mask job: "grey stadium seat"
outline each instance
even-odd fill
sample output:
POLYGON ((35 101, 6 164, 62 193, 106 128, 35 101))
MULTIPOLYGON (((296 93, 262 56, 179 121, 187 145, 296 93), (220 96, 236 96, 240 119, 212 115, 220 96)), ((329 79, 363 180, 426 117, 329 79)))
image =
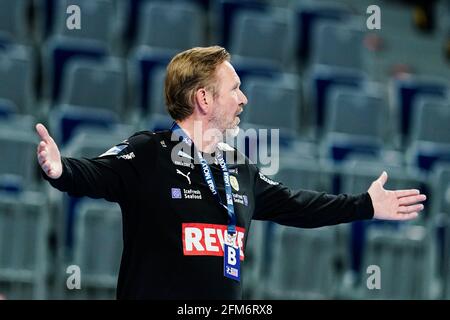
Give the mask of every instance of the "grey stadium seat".
POLYGON ((45 299, 47 295, 46 277, 48 258, 48 249, 47 244, 49 224, 48 208, 45 199, 41 194, 29 193, 24 193, 19 196, 15 195, 14 196, 3 194, 0 197, 0 292, 7 300, 16 299, 45 299))
POLYGON ((36 110, 32 110, 34 99, 33 85, 34 79, 34 65, 31 54, 30 48, 17 45, 8 50, 2 51, 0 49, 0 79, 8 79, 8 81, 0 81, 0 98, 8 100, 13 104, 16 111, 23 114, 37 114, 36 110))
POLYGON ((444 99, 421 97, 413 107, 412 118, 412 125, 411 138, 412 142, 417 141, 424 141, 440 143, 450 144, 450 99, 444 99))
POLYGON ((361 90, 339 88, 335 88, 331 94, 330 92, 329 98, 325 112, 325 127, 324 129, 326 134, 343 133, 351 135, 355 135, 372 137, 376 139, 382 139, 386 129, 385 126, 387 115, 387 109, 382 98, 378 96, 367 94, 361 90))
POLYGON ((318 159, 311 159, 301 158, 297 157, 288 159, 284 158, 280 158, 280 167, 279 172, 275 175, 274 180, 279 181, 293 190, 300 189, 316 190, 322 192, 332 193, 332 179, 333 177, 331 168, 320 165, 318 159))
POLYGON ((326 227, 310 230, 275 225, 272 246, 272 257, 269 261, 269 274, 265 283, 265 293, 267 298, 272 299, 327 299, 336 298, 342 280, 340 276, 339 263, 340 255, 347 246, 344 236, 339 242, 336 237, 338 231, 337 227, 326 227))
POLYGON ((157 115, 155 114, 167 116, 169 115, 166 108, 165 104, 164 89, 164 85, 166 73, 166 68, 162 66, 159 67, 156 67, 150 77, 152 77, 152 81, 149 81, 149 87, 150 85, 149 92, 151 93, 148 98, 149 98, 148 104, 150 113, 152 115, 157 115))
POLYGON ((420 181, 419 177, 408 173, 406 169, 400 165, 390 164, 377 159, 351 158, 343 164, 342 185, 342 192, 349 193, 359 193, 366 192, 372 182, 385 170, 388 174, 388 180, 384 187, 389 190, 419 188, 420 186, 420 181))
POLYGON ((114 58, 110 58, 101 62, 91 61, 84 61, 74 60, 69 63, 63 80, 62 103, 78 106, 103 109, 111 111, 120 117, 124 112, 126 100, 126 83, 124 67, 124 61, 114 58))
POLYGON ((244 108, 244 112, 241 117, 242 121, 250 124, 269 129, 280 129, 282 134, 296 135, 299 133, 300 119, 300 99, 298 87, 297 88, 298 79, 289 75, 285 75, 284 79, 279 79, 275 80, 258 78, 247 78, 243 87, 248 99, 248 106, 244 108))
POLYGON ((315 27, 312 48, 312 63, 325 65, 342 67, 354 69, 363 70, 365 62, 365 53, 363 45, 363 32, 350 25, 346 25, 341 23, 322 22, 318 22, 315 27))
POLYGON ((96 200, 98 201, 84 201, 78 208, 76 227, 75 232, 74 255, 73 264, 78 265, 83 276, 82 281, 82 290, 75 290, 74 297, 86 299, 114 299, 118 273, 122 251, 122 224, 121 212, 118 205, 96 200))
POLYGON ((265 12, 259 12, 243 10, 236 14, 232 27, 230 50, 233 55, 251 58, 264 62, 273 64, 283 69, 291 65, 294 51, 294 35, 295 29, 294 27, 293 16, 290 12, 282 10, 276 10, 265 12))
POLYGON ((243 279, 243 285, 244 299, 256 299, 260 298, 263 280, 265 276, 264 272, 266 257, 265 253, 266 249, 266 231, 269 223, 265 221, 259 221, 253 220, 249 231, 245 249, 245 262, 243 265, 243 272, 245 279, 243 279))
POLYGON ((441 164, 436 165, 430 177, 429 182, 431 186, 432 198, 432 210, 433 216, 440 214, 444 214, 450 216, 450 164, 441 163, 441 164))
MULTIPOLYGON (((37 164, 36 157, 36 148, 38 140, 35 133, 32 131, 32 127, 24 128, 19 125, 2 123, 0 121, 0 143, 2 147, 2 160, 0 163, 0 174, 1 178, 9 177, 13 176, 18 185, 14 186, 20 190, 33 189, 36 185, 36 172, 35 172, 37 164)), ((27 118, 24 119, 26 123, 27 118)))
POLYGON ((31 31, 27 28, 30 26, 27 20, 27 14, 28 6, 31 2, 28 0, 18 0, 14 1, 6 0, 0 0, 0 34, 3 35, 13 42, 23 43, 27 43, 30 39, 29 35, 31 31))
POLYGON ((165 78, 166 72, 166 68, 162 66, 158 66, 148 77, 152 77, 148 83, 148 102, 149 112, 147 116, 146 121, 144 124, 144 128, 152 131, 156 131, 164 128, 169 129, 173 121, 168 112, 165 104, 164 89, 165 78))
POLYGON ((361 271, 360 280, 359 297, 363 299, 430 299, 435 298, 436 293, 435 288, 436 253, 431 236, 425 228, 421 226, 416 226, 408 225, 399 230, 376 229, 374 228, 369 229, 367 243, 364 253, 363 264, 361 271), (367 273, 367 266, 378 266, 380 271, 380 289, 369 289, 366 283, 373 281, 369 277, 374 271, 367 273))
POLYGON ((150 1, 145 4, 139 16, 139 31, 136 45, 146 45, 152 47, 172 49, 176 52, 196 46, 203 46, 205 41, 205 24, 204 17, 200 8, 193 3, 177 2, 150 1))
POLYGON ((117 24, 115 18, 115 4, 113 0, 60 0, 57 3, 53 17, 54 19, 54 27, 53 34, 63 36, 98 42, 112 50, 116 44, 118 32, 116 29, 117 24), (69 15, 66 11, 70 5, 75 5, 79 6, 81 19, 80 18, 81 29, 69 29, 66 24, 69 15))

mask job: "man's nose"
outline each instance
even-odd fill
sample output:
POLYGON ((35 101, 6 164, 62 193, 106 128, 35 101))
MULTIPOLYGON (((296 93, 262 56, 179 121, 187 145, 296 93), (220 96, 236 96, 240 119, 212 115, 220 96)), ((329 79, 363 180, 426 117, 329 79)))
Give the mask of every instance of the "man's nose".
POLYGON ((244 93, 241 91, 240 90, 241 94, 241 100, 240 104, 241 106, 245 106, 248 102, 248 100, 244 93))

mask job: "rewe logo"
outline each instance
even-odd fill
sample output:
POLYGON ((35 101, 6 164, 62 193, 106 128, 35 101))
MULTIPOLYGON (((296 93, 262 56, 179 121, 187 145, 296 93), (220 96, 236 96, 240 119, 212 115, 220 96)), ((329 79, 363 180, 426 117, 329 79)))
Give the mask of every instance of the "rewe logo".
MULTIPOLYGON (((195 223, 182 223, 182 233, 183 251, 184 255, 197 255, 206 256, 210 255, 215 256, 224 256, 224 237, 227 231, 227 225, 195 223)), ((245 233, 245 229, 240 227, 236 227, 237 236, 233 245, 240 248, 240 260, 244 260, 244 254, 243 241, 245 233)))

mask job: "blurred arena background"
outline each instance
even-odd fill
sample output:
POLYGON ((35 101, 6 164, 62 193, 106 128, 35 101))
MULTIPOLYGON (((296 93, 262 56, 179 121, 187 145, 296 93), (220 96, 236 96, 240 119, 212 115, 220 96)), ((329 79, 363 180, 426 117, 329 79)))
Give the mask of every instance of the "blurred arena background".
POLYGON ((387 189, 417 187, 429 196, 420 219, 408 223, 362 222, 312 230, 294 229, 257 221, 253 223, 247 248, 244 286, 247 299, 450 299, 450 1, 315 0, 194 0, 188 1, 110 0, 0 0, 0 278, 0 299, 114 299, 121 249, 121 219, 118 205, 99 200, 72 198, 52 189, 40 176, 35 155, 37 140, 33 125, 40 121, 48 126, 65 156, 95 157, 138 130, 156 130, 170 126, 162 95, 165 66, 175 53, 194 46, 221 45, 229 50, 249 103, 242 116, 243 127, 280 128, 280 169, 274 178, 293 188, 303 188, 336 193, 357 193, 366 191, 370 183, 385 169, 390 174, 387 189), (70 30, 66 27, 67 7, 74 4, 81 8, 81 30, 70 30), (381 30, 369 30, 366 25, 368 6, 374 4, 381 8, 381 30), (381 271, 381 290, 369 290, 366 285, 369 265, 378 265, 381 271), (66 285, 70 264, 81 268, 81 290, 69 290, 66 285))

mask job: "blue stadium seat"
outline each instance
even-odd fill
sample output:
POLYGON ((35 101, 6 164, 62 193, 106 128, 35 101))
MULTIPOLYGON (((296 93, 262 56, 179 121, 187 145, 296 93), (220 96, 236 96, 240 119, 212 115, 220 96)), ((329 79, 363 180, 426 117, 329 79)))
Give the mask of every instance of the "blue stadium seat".
POLYGON ((299 57, 303 60, 308 60, 310 54, 312 39, 313 41, 313 31, 317 22, 331 21, 342 22, 346 20, 350 17, 350 10, 343 5, 336 3, 322 3, 315 1, 311 1, 307 2, 300 2, 296 9, 297 23, 297 27, 299 31, 297 40, 299 57))
POLYGON ((246 77, 252 77, 256 76, 259 77, 263 77, 272 79, 279 78, 282 72, 279 66, 273 63, 267 62, 262 63, 261 61, 251 58, 238 56, 233 57, 232 63, 237 73, 240 78, 242 83, 246 82, 246 77))
POLYGON ((89 128, 96 128, 108 130, 114 128, 114 126, 118 124, 119 120, 117 115, 111 111, 98 109, 99 110, 94 110, 91 108, 67 105, 60 105, 51 110, 49 117, 50 128, 57 144, 63 146, 68 143, 77 131, 89 128))
POLYGON ((308 101, 308 111, 312 113, 314 119, 312 125, 316 127, 319 130, 323 128, 325 105, 330 89, 338 86, 357 89, 363 89, 365 85, 366 75, 359 71, 351 69, 327 66, 325 65, 315 65, 306 76, 306 79, 305 83, 306 87, 304 91, 306 101, 308 101))
POLYGON ((228 48, 230 44, 231 32, 232 34, 231 26, 233 26, 235 20, 236 14, 242 10, 250 10, 260 12, 264 12, 269 8, 267 4, 263 1, 253 0, 219 0, 214 2, 213 3, 213 8, 214 20, 217 24, 212 26, 214 31, 216 32, 216 36, 215 40, 221 45, 228 48))
POLYGON ((448 81, 440 79, 420 77, 411 77, 404 79, 398 79, 394 80, 393 85, 395 105, 400 115, 400 122, 401 132, 406 138, 410 133, 410 126, 412 109, 416 99, 425 96, 440 98, 446 98, 449 93, 449 86, 448 81))
POLYGON ((324 158, 330 159, 337 164, 354 155, 362 155, 370 157, 379 158, 383 156, 383 143, 379 139, 372 137, 359 136, 339 133, 335 133, 322 140, 321 144, 321 153, 324 158))
POLYGON ((148 91, 153 87, 152 78, 155 71, 156 70, 161 67, 166 67, 172 57, 171 50, 152 48, 145 46, 140 46, 131 53, 129 58, 130 62, 129 70, 130 70, 131 81, 133 85, 133 92, 134 100, 133 104, 142 114, 146 115, 149 111, 150 107, 148 103, 154 93, 148 91))
POLYGON ((409 149, 407 153, 407 157, 409 162, 414 168, 418 168, 426 172, 433 170, 433 166, 440 162, 450 162, 450 144, 444 144, 429 142, 415 142, 409 149))

